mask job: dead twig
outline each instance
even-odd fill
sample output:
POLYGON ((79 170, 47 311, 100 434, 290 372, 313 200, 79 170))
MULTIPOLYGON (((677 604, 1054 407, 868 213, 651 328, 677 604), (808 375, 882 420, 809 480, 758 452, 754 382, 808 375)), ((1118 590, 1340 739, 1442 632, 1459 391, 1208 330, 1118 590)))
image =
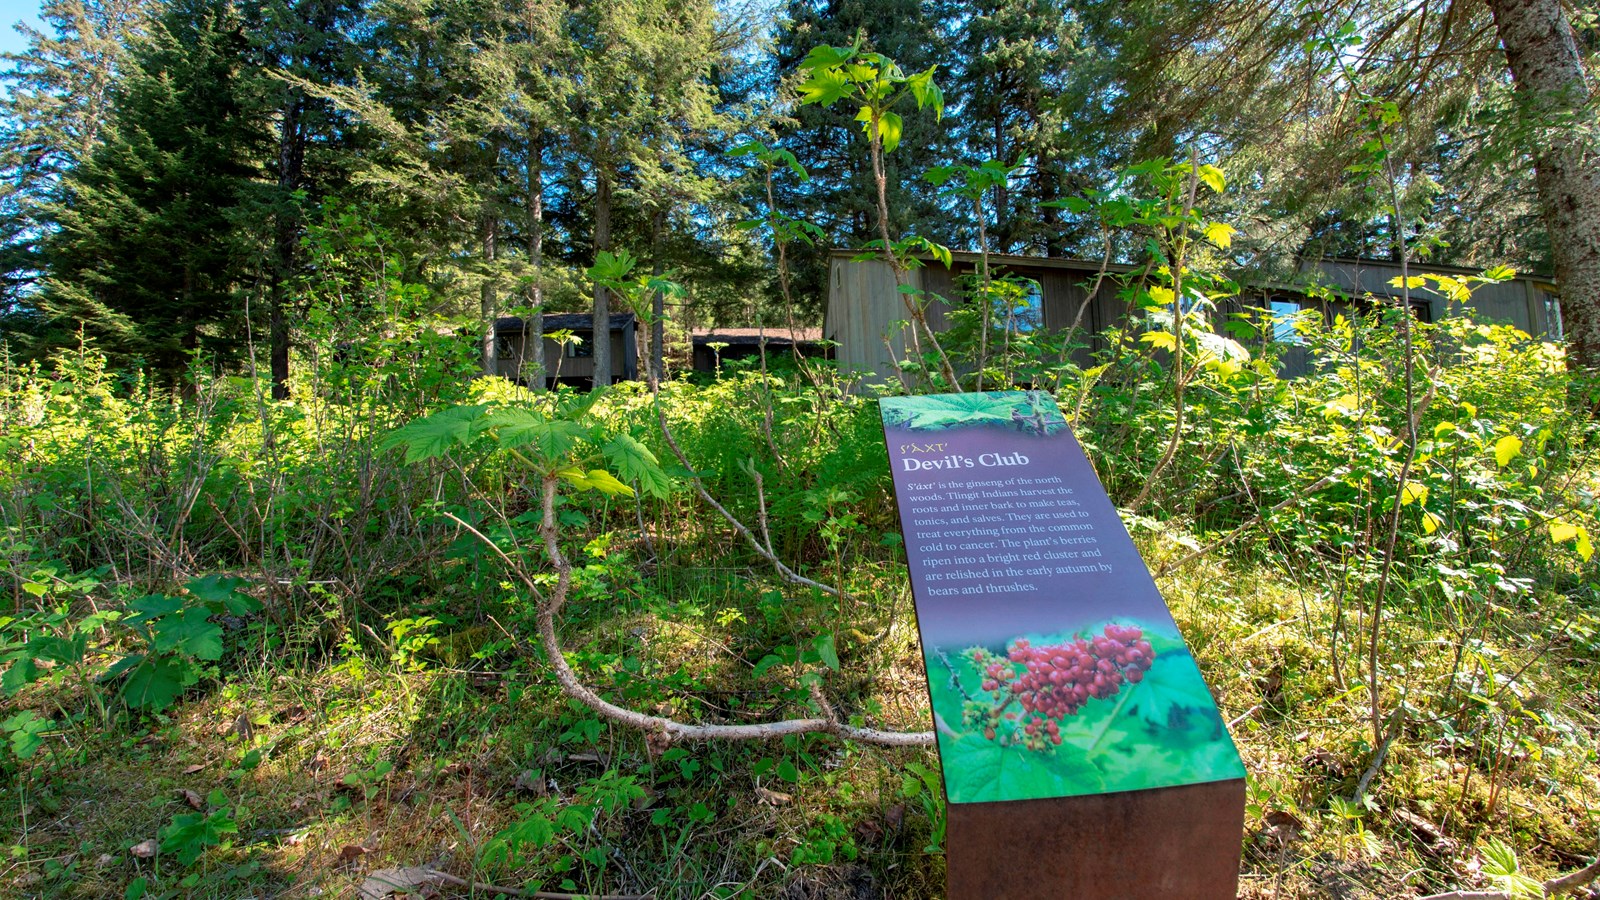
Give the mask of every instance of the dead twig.
MULTIPOLYGON (((1553 878, 1542 883, 1544 895, 1549 896, 1576 890, 1600 879, 1600 856, 1595 861, 1581 869, 1563 876, 1553 878)), ((1499 891, 1453 891, 1425 896, 1419 900, 1512 900, 1510 893, 1499 891)))
POLYGON ((1259 523, 1269 516, 1336 482, 1342 473, 1336 473, 1322 478, 1302 489, 1295 494, 1270 508, 1259 512, 1254 516, 1220 538, 1174 562, 1162 566, 1156 573, 1156 577, 1163 577, 1194 560, 1230 542, 1245 531, 1259 523))
POLYGON ((541 891, 531 891, 462 878, 430 867, 427 871, 429 875, 447 883, 466 888, 473 893, 482 892, 489 895, 498 893, 516 897, 537 898, 541 900, 651 900, 655 894, 631 895, 615 895, 584 893, 572 893, 541 891))
MULTIPOLYGON (((661 431, 668 446, 679 461, 689 472, 689 479, 697 494, 741 535, 760 556, 773 566, 780 576, 792 583, 819 590, 826 594, 843 600, 848 599, 839 590, 796 573, 786 565, 748 528, 711 495, 685 454, 676 441, 668 425, 665 414, 657 398, 656 405, 661 431)), ((760 514, 763 523, 766 515, 763 501, 760 514)), ((760 480, 757 475, 756 482, 760 491, 760 480)))

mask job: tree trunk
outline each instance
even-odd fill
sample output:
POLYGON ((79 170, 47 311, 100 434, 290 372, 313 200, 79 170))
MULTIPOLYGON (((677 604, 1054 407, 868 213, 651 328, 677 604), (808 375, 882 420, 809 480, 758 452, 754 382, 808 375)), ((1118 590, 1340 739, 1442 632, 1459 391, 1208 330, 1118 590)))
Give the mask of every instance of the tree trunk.
MULTIPOLYGON (((664 354, 664 293, 660 290, 653 292, 652 303, 652 322, 650 328, 650 357, 648 362, 649 386, 653 392, 665 377, 664 354)), ((664 272, 660 254, 661 237, 665 215, 665 212, 657 212, 654 218, 652 232, 653 258, 652 275, 659 277, 664 272)))
POLYGON ((1488 0, 1525 118, 1535 126, 1535 173, 1542 214, 1549 234, 1570 371, 1600 372, 1600 159, 1584 134, 1596 124, 1588 105, 1591 93, 1575 36, 1558 0, 1488 0))
MULTIPOLYGON (((610 386, 611 382, 611 355, 609 323, 609 294, 606 288, 597 284, 594 289, 592 353, 594 387, 610 386)), ((611 217, 612 191, 610 176, 604 165, 599 165, 596 174, 597 189, 594 222, 594 248, 596 255, 611 249, 610 221, 611 217)))
MULTIPOLYGON (((1013 222, 1010 218, 1010 200, 1007 185, 1003 182, 996 186, 994 205, 996 220, 995 226, 996 251, 1002 253, 1009 253, 1012 249, 1013 222)), ((1004 164, 1010 159, 1005 142, 1004 120, 997 108, 993 124, 994 142, 993 159, 1004 164)))
POLYGON ((271 394, 274 400, 286 400, 289 396, 289 362, 290 344, 287 309, 289 284, 295 270, 299 240, 299 223, 292 206, 294 192, 299 189, 303 174, 305 141, 301 125, 302 97, 298 89, 290 89, 284 110, 280 131, 278 168, 278 206, 274 239, 275 255, 270 275, 269 350, 271 377, 271 394))
POLYGON ((542 144, 538 137, 530 135, 528 143, 527 196, 528 221, 527 225, 528 249, 532 270, 532 278, 528 287, 528 312, 524 326, 522 359, 523 377, 530 388, 538 392, 545 388, 544 350, 542 324, 543 289, 542 283, 543 211, 542 184, 542 144))
POLYGON ((497 340, 498 301, 496 284, 492 272, 496 256, 497 222, 492 211, 487 210, 483 213, 482 236, 482 248, 486 269, 480 289, 480 309, 484 327, 482 339, 482 369, 485 376, 498 375, 497 340))

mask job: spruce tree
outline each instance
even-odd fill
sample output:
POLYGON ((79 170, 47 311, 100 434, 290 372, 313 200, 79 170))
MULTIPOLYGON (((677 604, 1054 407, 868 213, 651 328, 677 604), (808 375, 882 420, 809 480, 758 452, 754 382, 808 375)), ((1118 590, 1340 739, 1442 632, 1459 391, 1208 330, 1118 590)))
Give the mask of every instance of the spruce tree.
MULTIPOLYGON (((877 237, 874 184, 865 142, 859 139, 861 125, 854 120, 855 109, 806 105, 791 110, 791 123, 780 128, 776 144, 794 154, 812 174, 808 182, 785 182, 779 202, 787 212, 820 226, 828 237, 797 254, 795 279, 797 296, 825 299, 826 255, 835 246, 856 247, 877 237)), ((920 0, 826 0, 791 0, 775 47, 774 60, 779 76, 790 77, 815 45, 851 46, 860 38, 868 49, 890 56, 909 72, 953 63, 946 36, 937 26, 936 10, 920 0)), ((961 225, 941 205, 935 189, 924 180, 924 173, 955 156, 957 146, 950 122, 921 116, 907 118, 898 149, 886 158, 891 233, 917 233, 946 243, 959 236, 961 225)), ((806 311, 810 318, 821 319, 820 307, 806 311)), ((937 77, 947 77, 943 67, 937 77)))
POLYGON ((145 29, 152 0, 46 0, 38 14, 46 29, 20 28, 29 45, 25 52, 4 54, 0 79, 6 86, 0 93, 0 309, 15 326, 18 311, 33 312, 27 301, 41 270, 37 243, 50 229, 42 211, 57 197, 62 178, 98 147, 110 109, 112 89, 129 41, 145 29))
POLYGON ((1081 190, 1074 130, 1068 127, 1077 111, 1063 102, 1083 51, 1079 45, 1079 29, 1066 0, 966 0, 952 5, 950 20, 960 22, 954 43, 959 66, 948 80, 963 152, 971 165, 991 160, 1008 165, 1022 163, 1010 186, 998 186, 990 200, 996 222, 990 234, 995 250, 1004 253, 1022 252, 1050 256, 1061 255, 1066 244, 1055 208, 1039 204, 1060 200, 1081 190))
POLYGON ((50 273, 38 304, 59 337, 80 327, 120 363, 141 362, 168 379, 181 373, 194 353, 201 350, 225 361, 244 350, 247 324, 242 290, 252 253, 240 221, 263 174, 259 165, 268 143, 243 61, 249 41, 240 18, 227 0, 175 0, 136 48, 114 93, 114 112, 102 130, 103 142, 69 175, 51 212, 56 227, 43 248, 50 273))
MULTIPOLYGON (((264 167, 269 182, 256 194, 261 232, 256 238, 262 249, 259 266, 268 313, 269 364, 273 397, 281 400, 288 396, 293 284, 302 271, 300 245, 306 229, 306 211, 315 209, 345 182, 353 162, 349 153, 350 133, 348 117, 323 98, 309 95, 295 82, 265 77, 256 79, 263 92, 259 105, 275 119, 273 140, 264 167)), ((359 0, 250 0, 243 8, 251 40, 247 63, 261 71, 324 84, 348 83, 353 76, 351 43, 343 35, 359 16, 359 0)))
MULTIPOLYGON (((727 51, 714 6, 707 0, 620 0, 616 3, 588 5, 565 20, 574 89, 566 96, 566 139, 572 154, 567 171, 572 194, 589 194, 587 254, 594 258, 626 242, 650 250, 660 268, 673 241, 668 228, 703 230, 708 208, 728 201, 728 189, 705 177, 702 165, 715 135, 731 147, 730 135, 740 123, 723 105, 714 71, 727 51)), ((610 292, 598 282, 593 289, 593 315, 595 384, 608 384, 611 376, 607 320, 612 310, 610 292)), ((652 328, 652 354, 645 364, 660 367, 661 330, 652 328)), ((658 297, 652 316, 665 312, 658 297)))

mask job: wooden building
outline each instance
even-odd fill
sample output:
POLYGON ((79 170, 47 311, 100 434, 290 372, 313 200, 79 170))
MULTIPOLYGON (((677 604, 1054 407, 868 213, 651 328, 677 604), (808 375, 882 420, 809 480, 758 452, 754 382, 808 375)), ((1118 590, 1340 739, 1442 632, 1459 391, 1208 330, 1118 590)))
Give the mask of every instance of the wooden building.
MULTIPOLYGON (((1510 324, 1532 336, 1544 339, 1558 339, 1561 335, 1558 295, 1553 279, 1547 276, 1520 273, 1515 277, 1500 283, 1476 285, 1469 306, 1475 317, 1482 320, 1510 324)), ((1299 268, 1302 275, 1309 283, 1326 285, 1349 297, 1368 295, 1395 297, 1400 290, 1389 283, 1402 273, 1398 261, 1329 258, 1302 261, 1299 268)), ((1414 291, 1413 299, 1423 321, 1438 322, 1460 310, 1451 308, 1444 298, 1430 291, 1414 291)), ((1451 266, 1412 263, 1407 268, 1413 276, 1430 273, 1460 277, 1481 274, 1481 270, 1451 266)))
MULTIPOLYGON (((582 387, 592 386, 594 373, 594 339, 592 314, 543 314, 542 319, 542 357, 547 387, 559 382, 582 387), (570 331, 574 340, 562 343, 549 336, 556 331, 570 331)), ((526 383, 527 369, 526 361, 532 356, 531 336, 523 319, 516 317, 504 317, 496 320, 496 354, 499 374, 519 383, 526 383)), ((631 313, 611 315, 609 325, 612 381, 631 380, 637 377, 637 321, 631 313)))
MULTIPOLYGON (((880 259, 857 261, 857 251, 840 250, 830 255, 829 292, 823 337, 838 344, 834 351, 842 375, 887 380, 907 353, 906 308, 888 265, 880 259)), ((1125 320, 1132 310, 1117 294, 1119 284, 1108 276, 1090 298, 1087 293, 1101 267, 1097 261, 990 254, 991 270, 1015 274, 1036 283, 1026 315, 1028 326, 1058 333, 1076 328, 1082 348, 1074 357, 1085 366, 1105 345, 1104 333, 1125 320)), ((1301 280, 1294 283, 1255 283, 1218 305, 1219 318, 1253 309, 1281 317, 1312 308, 1326 321, 1352 307, 1370 304, 1371 297, 1398 298, 1399 290, 1388 283, 1399 274, 1399 264, 1382 261, 1329 259, 1301 264, 1301 280), (1331 288, 1331 298, 1321 299, 1307 286, 1315 284, 1331 288)), ((1522 275, 1500 284, 1480 285, 1469 307, 1481 320, 1508 322, 1536 337, 1559 338, 1560 326, 1554 284, 1546 277, 1522 275)), ((911 273, 911 285, 935 297, 925 310, 930 327, 936 332, 946 329, 951 305, 960 302, 962 277, 975 274, 981 257, 973 253, 955 253, 950 268, 932 261, 911 273)), ((1282 340, 1281 369, 1285 376, 1304 374, 1309 368, 1309 354, 1283 329, 1276 334, 1263 330, 1260 340, 1282 340)), ((1455 312, 1445 300, 1427 291, 1412 291, 1412 305, 1421 321, 1438 321, 1455 312)), ((1460 276, 1477 272, 1455 267, 1411 265, 1412 275, 1430 272, 1460 276)), ((1129 274, 1134 267, 1110 266, 1107 275, 1129 274)))
POLYGON ((796 351, 803 357, 824 358, 829 357, 828 346, 822 340, 821 328, 797 328, 792 331, 786 326, 767 328, 731 328, 697 329, 691 333, 693 370, 703 372, 715 372, 719 359, 723 361, 752 358, 759 355, 764 341, 769 361, 778 356, 789 357, 796 351))

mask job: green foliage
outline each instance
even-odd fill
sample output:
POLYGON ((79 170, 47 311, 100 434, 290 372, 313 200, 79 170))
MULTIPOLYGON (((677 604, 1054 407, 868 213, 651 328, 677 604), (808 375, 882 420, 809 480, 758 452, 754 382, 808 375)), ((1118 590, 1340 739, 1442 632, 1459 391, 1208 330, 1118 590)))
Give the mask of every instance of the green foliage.
POLYGON ((17 760, 28 760, 43 746, 43 735, 56 725, 53 721, 38 717, 33 710, 22 710, 0 723, 0 730, 5 732, 11 753, 17 760))
POLYGON ((186 0, 170 6, 152 26, 151 39, 138 45, 125 65, 101 146, 70 173, 65 191, 52 210, 53 228, 42 249, 50 276, 38 301, 60 344, 81 329, 124 362, 139 360, 169 379, 180 376, 197 350, 230 359, 242 352, 244 278, 249 252, 245 232, 235 223, 249 201, 267 139, 263 123, 253 114, 250 79, 238 64, 243 25, 231 4, 186 0))
POLYGON ((161 852, 174 854, 183 866, 192 866, 210 848, 224 846, 229 842, 228 836, 238 834, 239 828, 232 811, 219 792, 213 792, 207 803, 214 807, 208 812, 179 813, 160 832, 161 852))
POLYGON ((447 409, 406 425, 389 435, 381 446, 384 450, 404 449, 406 461, 412 463, 444 456, 453 452, 501 452, 542 477, 558 477, 580 489, 593 489, 609 495, 632 496, 634 489, 607 470, 589 467, 593 462, 606 461, 653 496, 664 497, 670 489, 670 480, 653 453, 629 433, 614 430, 594 416, 593 405, 600 396, 557 395, 547 406, 497 407, 482 404, 447 409))
POLYGON ((1483 849, 1484 864, 1483 870, 1499 888, 1513 898, 1531 897, 1536 898, 1546 896, 1542 882, 1521 872, 1515 850, 1497 838, 1489 838, 1483 849))

